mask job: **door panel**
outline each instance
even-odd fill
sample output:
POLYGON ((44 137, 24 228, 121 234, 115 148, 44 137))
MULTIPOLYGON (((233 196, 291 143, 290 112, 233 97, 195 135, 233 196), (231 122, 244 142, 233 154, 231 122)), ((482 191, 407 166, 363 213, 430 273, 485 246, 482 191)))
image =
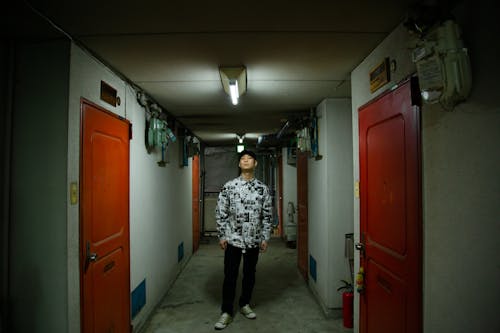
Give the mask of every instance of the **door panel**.
POLYGON ((81 262, 82 272, 81 276, 82 286, 82 332, 129 332, 130 328, 129 216, 129 123, 87 102, 82 102, 81 189, 81 262))
POLYGON ((367 302, 367 313, 369 313, 367 327, 369 328, 368 332, 378 332, 382 333, 397 332, 406 332, 405 327, 406 296, 407 292, 404 281, 379 265, 374 260, 367 263, 367 270, 371 273, 367 275, 366 285, 370 286, 371 296, 377 302, 367 302))
POLYGON ((124 260, 124 254, 122 249, 118 248, 94 264, 93 268, 90 272, 92 275, 92 284, 97 287, 94 296, 94 301, 93 310, 96 319, 94 324, 94 328, 93 332, 126 332, 128 327, 126 320, 122 311, 116 311, 120 309, 122 304, 127 304, 128 293, 124 293, 123 289, 129 287, 122 281, 117 281, 117 276, 123 276, 125 268, 123 264, 124 260))
POLYGON ((421 226, 421 202, 419 118, 419 109, 412 100, 412 91, 413 81, 408 81, 395 90, 386 94, 359 110, 361 219, 361 241, 365 244, 361 259, 361 265, 365 271, 365 290, 360 299, 360 329, 361 333, 391 332, 421 333, 421 226))
POLYGON ((308 153, 298 152, 297 155, 297 209, 298 218, 297 229, 297 246, 298 268, 305 280, 308 280, 308 153))

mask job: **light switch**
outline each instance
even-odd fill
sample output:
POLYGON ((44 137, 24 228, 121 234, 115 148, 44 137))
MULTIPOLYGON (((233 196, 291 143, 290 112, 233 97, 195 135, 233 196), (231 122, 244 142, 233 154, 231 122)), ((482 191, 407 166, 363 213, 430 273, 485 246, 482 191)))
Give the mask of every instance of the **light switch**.
POLYGON ((72 205, 74 205, 78 203, 78 186, 77 182, 72 182, 70 185, 70 201, 72 205))

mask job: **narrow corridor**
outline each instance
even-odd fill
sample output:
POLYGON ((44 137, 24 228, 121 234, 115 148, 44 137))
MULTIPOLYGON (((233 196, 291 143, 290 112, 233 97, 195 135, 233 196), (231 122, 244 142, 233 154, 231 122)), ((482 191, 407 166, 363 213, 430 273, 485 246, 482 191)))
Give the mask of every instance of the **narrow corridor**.
MULTIPOLYGON (((296 250, 287 248, 281 240, 273 239, 266 253, 260 255, 257 267, 257 279, 251 304, 257 314, 257 320, 248 320, 237 312, 233 321, 223 332, 273 332, 316 333, 327 332, 331 333, 352 332, 352 329, 343 328, 342 319, 326 318, 317 302, 296 268, 296 250)), ((216 332, 213 327, 219 316, 223 273, 223 253, 218 246, 216 238, 212 238, 207 242, 200 245, 200 249, 193 256, 141 332, 149 333, 216 332)), ((241 284, 241 272, 238 288, 241 284)))

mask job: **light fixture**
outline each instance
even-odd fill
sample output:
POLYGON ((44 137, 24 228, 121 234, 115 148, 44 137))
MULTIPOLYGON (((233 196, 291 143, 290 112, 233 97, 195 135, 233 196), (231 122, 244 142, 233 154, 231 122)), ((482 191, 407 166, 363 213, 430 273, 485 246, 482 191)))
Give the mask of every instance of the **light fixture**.
POLYGON ((238 84, 237 80, 231 80, 229 83, 230 90, 230 94, 233 105, 237 105, 238 103, 239 94, 238 89, 238 84))
POLYGON ((219 70, 222 85, 224 90, 227 94, 231 96, 232 104, 237 106, 239 97, 245 93, 246 91, 247 78, 246 77, 246 69, 243 65, 239 67, 220 67, 219 70))
POLYGON ((241 135, 236 134, 237 138, 238 136, 237 152, 239 153, 244 150, 244 147, 243 140, 245 136, 244 134, 240 136, 241 135))

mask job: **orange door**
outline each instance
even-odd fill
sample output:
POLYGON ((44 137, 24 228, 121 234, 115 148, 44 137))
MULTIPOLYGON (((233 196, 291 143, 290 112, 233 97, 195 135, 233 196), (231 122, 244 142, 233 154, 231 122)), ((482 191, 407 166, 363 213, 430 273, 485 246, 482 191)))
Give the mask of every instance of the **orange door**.
POLYGON ((194 154, 192 161, 192 216, 193 238, 193 253, 197 251, 199 247, 200 235, 200 211, 199 207, 200 205, 200 183, 199 160, 199 156, 194 154))
POLYGON ((408 82, 359 110, 360 180, 361 202, 361 241, 364 245, 361 258, 361 264, 365 271, 365 291, 360 298, 360 332, 365 333, 387 333, 396 332, 417 333, 421 332, 421 202, 419 118, 419 107, 412 102, 412 81, 408 82))
POLYGON ((129 122, 116 116, 82 100, 81 185, 81 294, 82 302, 82 332, 87 333, 130 332, 129 214, 129 122))
POLYGON ((308 175, 307 170, 308 157, 308 153, 298 152, 296 165, 297 169, 297 212, 298 216, 297 231, 297 244, 298 268, 305 280, 308 280, 308 181, 307 183, 308 175))

